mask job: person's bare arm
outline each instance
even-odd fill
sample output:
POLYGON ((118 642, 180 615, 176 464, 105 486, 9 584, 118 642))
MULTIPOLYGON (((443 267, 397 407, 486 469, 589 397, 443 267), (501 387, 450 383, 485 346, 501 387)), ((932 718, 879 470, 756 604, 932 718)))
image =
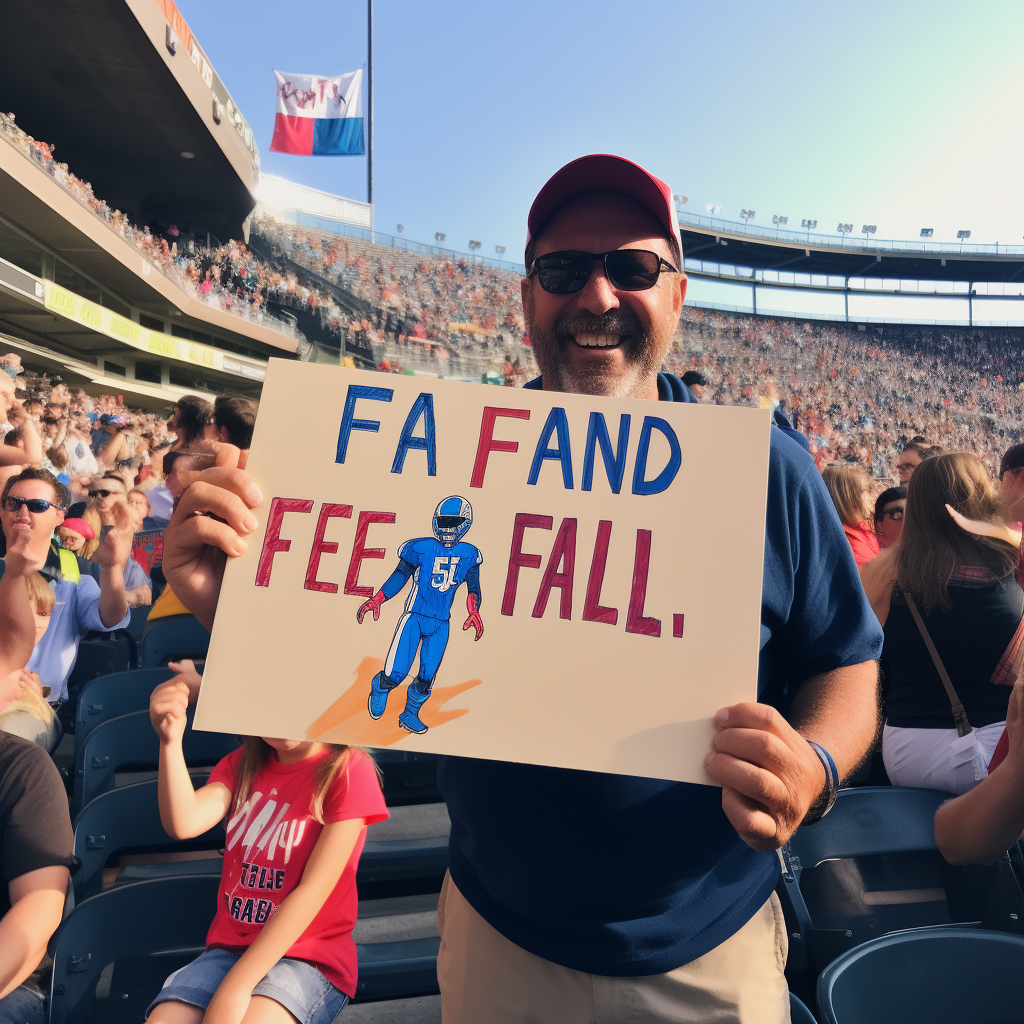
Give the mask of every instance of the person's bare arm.
POLYGON ((1009 747, 1006 757, 991 774, 970 791, 943 804, 935 815, 935 832, 936 844, 945 859, 952 864, 978 863, 993 860, 999 857, 1024 835, 1024 711, 1024 684, 1018 679, 1011 696, 1007 714, 1006 728, 1009 747))
POLYGON ((8 411, 8 420, 14 428, 21 428, 24 448, 19 448, 12 445, 0 444, 0 467, 14 466, 21 467, 41 464, 43 456, 42 442, 36 425, 24 412, 19 403, 8 411))
POLYGON ((897 545, 883 550, 880 554, 860 568, 859 572, 864 589, 872 608, 881 625, 885 625, 890 607, 891 596, 896 577, 896 569, 897 545))
POLYGON ((11 907, 0 921, 0 998, 6 996, 25 980, 38 966, 46 952, 47 943, 61 921, 69 878, 68 868, 61 866, 51 866, 28 872, 13 879, 8 886, 11 907))
POLYGON ((122 433, 118 432, 102 448, 97 456, 98 461, 109 466, 114 466, 119 456, 123 444, 122 433))
POLYGON ((870 661, 813 677, 803 684, 794 700, 790 724, 773 706, 748 701, 718 711, 716 722, 722 727, 704 764, 709 774, 723 786, 722 808, 742 839, 754 849, 769 850, 783 846, 822 794, 827 781, 823 766, 808 741, 814 741, 830 752, 843 779, 861 765, 876 735, 879 716, 877 662, 870 661))

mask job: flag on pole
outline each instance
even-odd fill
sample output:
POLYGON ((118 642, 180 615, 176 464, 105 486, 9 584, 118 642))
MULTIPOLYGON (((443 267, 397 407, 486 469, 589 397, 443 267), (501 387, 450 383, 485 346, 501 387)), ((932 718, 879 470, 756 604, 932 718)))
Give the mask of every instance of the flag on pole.
POLYGON ((362 69, 334 77, 281 73, 275 69, 277 100, 277 110, 270 151, 302 155, 363 155, 365 151, 361 93, 362 69))

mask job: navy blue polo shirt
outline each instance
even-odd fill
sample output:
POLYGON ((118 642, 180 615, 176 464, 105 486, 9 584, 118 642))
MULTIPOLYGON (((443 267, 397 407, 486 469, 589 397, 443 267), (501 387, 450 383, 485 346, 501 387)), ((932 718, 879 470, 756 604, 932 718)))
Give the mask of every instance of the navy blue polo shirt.
MULTIPOLYGON (((604 976, 640 976, 667 972, 701 957, 740 929, 767 900, 779 876, 776 853, 752 851, 739 837, 721 810, 721 791, 714 787, 480 759, 442 758, 438 778, 452 822, 448 859, 452 879, 476 911, 508 940, 538 956, 571 969, 604 976)), ((759 699, 780 708, 788 689, 819 673, 879 658, 883 633, 866 599, 846 537, 815 463, 799 444, 773 426, 771 434, 758 684, 759 699)), ((695 401, 679 378, 662 373, 657 380, 662 401, 695 401)), ((643 676, 635 680, 637 699, 643 699, 643 676)))

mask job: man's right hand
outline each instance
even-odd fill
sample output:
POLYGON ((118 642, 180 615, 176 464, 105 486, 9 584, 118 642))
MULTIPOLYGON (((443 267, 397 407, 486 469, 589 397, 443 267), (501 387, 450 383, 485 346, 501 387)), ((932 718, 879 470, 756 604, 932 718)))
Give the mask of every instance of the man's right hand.
POLYGON ((44 567, 50 548, 50 536, 40 530, 31 534, 26 530, 17 530, 14 537, 8 544, 7 551, 4 558, 5 572, 17 578, 27 578, 44 567))
POLYGON ((188 456, 180 457, 176 466, 178 478, 184 489, 164 534, 163 572, 173 592, 208 630, 212 627, 227 557, 241 555, 247 548, 245 538, 257 530, 257 520, 250 510, 262 503, 263 496, 252 479, 244 470, 247 454, 228 444, 206 442, 202 444, 215 458, 213 466, 201 470, 187 468, 184 464, 195 461, 188 456))

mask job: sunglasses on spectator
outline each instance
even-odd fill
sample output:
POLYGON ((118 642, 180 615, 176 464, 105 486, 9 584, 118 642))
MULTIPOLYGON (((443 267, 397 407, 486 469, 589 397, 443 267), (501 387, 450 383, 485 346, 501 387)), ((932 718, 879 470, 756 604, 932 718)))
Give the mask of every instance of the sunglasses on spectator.
POLYGON ((674 273, 680 273, 672 264, 652 251, 636 249, 622 249, 600 254, 571 250, 548 253, 536 258, 529 269, 528 276, 536 275, 542 288, 552 294, 563 295, 572 294, 582 290, 590 278, 595 263, 602 262, 606 276, 613 287, 625 291, 640 291, 652 288, 657 282, 663 267, 674 273))
POLYGON ((10 513, 17 513, 23 506, 27 506, 30 513, 39 514, 46 512, 50 508, 60 509, 62 507, 57 503, 42 499, 26 498, 18 496, 8 495, 3 501, 4 510, 10 513))
POLYGON ((89 490, 89 497, 94 498, 98 497, 101 498, 105 498, 111 496, 119 496, 124 494, 124 492, 118 491, 113 491, 105 489, 89 490))

